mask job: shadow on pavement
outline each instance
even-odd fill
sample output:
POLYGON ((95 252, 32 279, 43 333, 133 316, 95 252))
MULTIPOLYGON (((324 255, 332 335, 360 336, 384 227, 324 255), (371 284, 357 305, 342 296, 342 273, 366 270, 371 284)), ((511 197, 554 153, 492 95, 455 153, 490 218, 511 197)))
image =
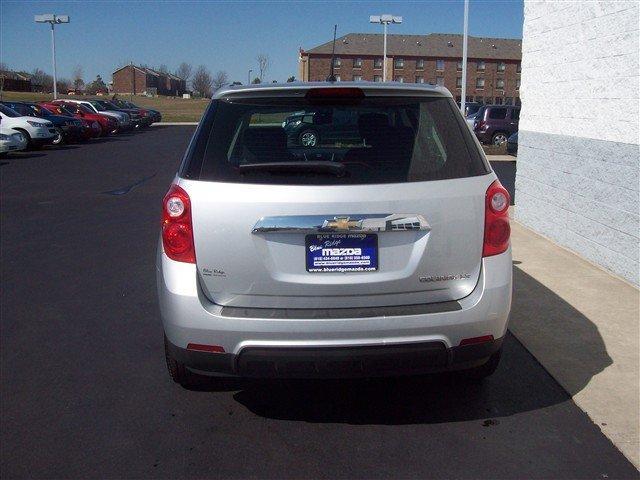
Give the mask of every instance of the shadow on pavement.
MULTIPOLYGON (((254 413, 267 418, 324 423, 375 424, 405 424, 455 422, 509 416, 523 412, 537 410, 567 401, 570 397, 510 332, 505 339, 502 361, 496 373, 481 384, 464 381, 452 373, 426 376, 349 380, 307 380, 253 381, 222 378, 211 380, 204 378, 194 390, 204 392, 237 390, 233 398, 254 413)), ((584 351, 583 368, 578 374, 580 389, 589 382, 591 377, 610 365, 611 361, 596 327, 584 316, 551 291, 517 268, 514 268, 515 297, 512 309, 512 318, 523 315, 552 316, 563 319, 564 328, 572 329, 590 347, 584 351)))

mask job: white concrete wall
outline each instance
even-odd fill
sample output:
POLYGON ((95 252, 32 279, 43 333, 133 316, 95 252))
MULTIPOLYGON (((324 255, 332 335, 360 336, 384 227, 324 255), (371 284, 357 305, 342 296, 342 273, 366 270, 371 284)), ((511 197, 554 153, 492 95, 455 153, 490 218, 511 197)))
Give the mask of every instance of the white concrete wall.
POLYGON ((639 284, 640 219, 639 166, 640 159, 639 122, 640 79, 639 74, 639 23, 640 3, 635 1, 546 2, 525 0, 521 89, 522 107, 519 129, 519 146, 516 181, 516 219, 528 226, 635 284, 639 284))

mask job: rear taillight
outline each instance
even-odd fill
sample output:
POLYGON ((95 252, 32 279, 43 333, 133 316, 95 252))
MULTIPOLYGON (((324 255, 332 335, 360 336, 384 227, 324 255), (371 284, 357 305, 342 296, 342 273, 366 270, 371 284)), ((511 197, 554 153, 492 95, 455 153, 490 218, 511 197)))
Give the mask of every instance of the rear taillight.
POLYGON ((162 238, 164 250, 167 256, 172 260, 189 263, 195 263, 195 251, 193 237, 193 231, 190 199, 187 193, 182 188, 173 183, 163 200, 162 238))
POLYGON ((485 222, 483 252, 483 257, 495 255, 505 252, 509 248, 510 230, 508 212, 510 201, 509 192, 504 188, 497 179, 489 187, 486 193, 485 204, 485 222))
POLYGON ((479 121, 475 123, 475 125, 474 129, 477 130, 483 130, 486 126, 486 122, 484 121, 479 121))

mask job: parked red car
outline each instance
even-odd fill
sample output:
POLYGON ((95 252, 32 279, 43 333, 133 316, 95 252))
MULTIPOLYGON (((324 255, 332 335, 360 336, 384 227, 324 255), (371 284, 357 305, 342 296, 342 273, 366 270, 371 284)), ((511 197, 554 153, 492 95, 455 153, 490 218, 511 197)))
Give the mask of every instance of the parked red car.
POLYGON ((102 132, 102 128, 97 120, 92 120, 85 118, 79 116, 69 109, 64 105, 61 105, 47 101, 43 101, 38 103, 56 115, 72 116, 79 119, 83 124, 81 132, 82 136, 81 140, 86 140, 100 136, 102 132))
POLYGON ((102 136, 110 134, 116 133, 118 129, 118 122, 112 117, 93 112, 92 110, 80 104, 63 100, 54 100, 56 101, 46 102, 53 105, 59 105, 63 106, 73 114, 73 116, 89 121, 96 121, 100 124, 102 136))

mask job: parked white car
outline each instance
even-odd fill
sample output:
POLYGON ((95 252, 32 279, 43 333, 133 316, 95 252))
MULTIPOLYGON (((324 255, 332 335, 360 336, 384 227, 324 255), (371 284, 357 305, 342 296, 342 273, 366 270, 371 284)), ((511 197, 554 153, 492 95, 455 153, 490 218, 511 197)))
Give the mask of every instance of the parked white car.
POLYGON ((4 155, 10 152, 17 152, 26 149, 28 141, 25 135, 21 132, 13 130, 0 124, 0 155, 4 155))
POLYGON ((118 130, 127 130, 133 127, 131 120, 131 118, 127 113, 107 110, 99 103, 95 101, 85 100, 72 100, 70 99, 66 101, 83 105, 92 110, 93 112, 111 117, 118 121, 118 130))
POLYGON ((36 149, 52 143, 56 135, 56 130, 51 122, 36 117, 22 116, 10 108, 0 104, 0 125, 4 128, 11 130, 14 132, 20 132, 26 139, 29 148, 36 149))

